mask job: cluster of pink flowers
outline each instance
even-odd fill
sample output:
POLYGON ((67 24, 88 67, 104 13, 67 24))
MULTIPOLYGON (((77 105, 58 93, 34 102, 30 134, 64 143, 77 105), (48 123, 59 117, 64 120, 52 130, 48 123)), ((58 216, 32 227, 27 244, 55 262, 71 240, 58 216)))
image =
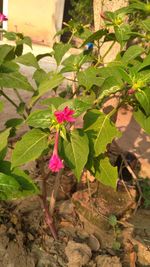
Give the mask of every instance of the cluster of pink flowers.
POLYGON ((4 14, 0 13, 0 23, 4 22, 2 21, 7 21, 8 19, 4 14))
MULTIPOLYGON (((59 156, 58 153, 58 149, 59 135, 59 131, 57 131, 55 137, 55 141, 54 148, 52 156, 49 161, 49 169, 53 172, 59 172, 62 168, 63 170, 64 166, 63 162, 59 156)), ((66 106, 62 111, 56 111, 54 114, 56 118, 58 123, 69 122, 74 122, 75 120, 75 118, 73 118, 73 115, 75 111, 70 109, 66 106)))
POLYGON ((75 117, 74 119, 73 115, 75 111, 71 109, 70 110, 68 106, 67 106, 61 111, 56 111, 54 114, 56 118, 58 123, 69 122, 73 122, 75 121, 75 117))

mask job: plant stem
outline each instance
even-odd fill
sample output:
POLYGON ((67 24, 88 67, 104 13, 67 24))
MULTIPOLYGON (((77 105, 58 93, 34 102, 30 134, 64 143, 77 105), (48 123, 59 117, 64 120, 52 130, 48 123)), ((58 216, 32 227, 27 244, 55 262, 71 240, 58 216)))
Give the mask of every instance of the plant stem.
POLYGON ((40 195, 40 197, 42 200, 42 202, 45 214, 45 221, 49 228, 54 239, 57 240, 57 235, 55 227, 53 223, 53 219, 49 211, 46 199, 44 199, 46 198, 40 195))
MULTIPOLYGON (((24 103, 24 101, 17 90, 18 89, 13 88, 14 91, 16 95, 20 101, 20 102, 24 103)), ((25 110, 28 116, 30 113, 30 111, 26 105, 25 103, 25 110)), ((23 115, 25 119, 27 118, 25 117, 27 116, 23 115)))
POLYGON ((13 88, 14 91, 16 95, 21 102, 24 102, 19 93, 17 90, 18 89, 13 88))
POLYGON ((68 41, 68 43, 69 45, 71 41, 73 37, 73 35, 74 35, 76 31, 73 31, 68 41))
POLYGON ((54 186, 50 197, 50 211, 51 215, 53 215, 55 206, 56 200, 57 197, 60 184, 60 178, 62 174, 63 170, 61 170, 61 171, 57 173, 55 180, 54 186))
POLYGON ((2 91, 4 90, 0 90, 0 94, 4 96, 17 110, 18 106, 18 105, 10 98, 2 91))
MULTIPOLYGON (((1 88, 0 93, 5 99, 6 99, 17 109, 20 107, 10 98, 6 95, 2 89, 1 88)), ((18 114, 22 117, 24 118, 22 119, 26 119, 26 116, 23 114, 18 114)))
POLYGON ((55 140, 53 152, 53 155, 58 155, 58 149, 59 135, 59 130, 57 130, 55 136, 55 140))
POLYGON ((102 62, 103 61, 107 54, 110 52, 116 41, 113 41, 109 48, 108 49, 101 58, 102 62))
POLYGON ((69 78, 66 77, 67 80, 74 82, 78 82, 79 81, 69 78))
POLYGON ((50 174, 50 171, 46 176, 45 173, 43 165, 43 156, 39 161, 39 165, 42 176, 43 174, 42 185, 42 195, 38 196, 41 198, 44 210, 45 216, 45 221, 49 228, 52 235, 55 240, 57 240, 57 235, 54 223, 53 224, 53 219, 48 207, 47 198, 47 180, 50 174))

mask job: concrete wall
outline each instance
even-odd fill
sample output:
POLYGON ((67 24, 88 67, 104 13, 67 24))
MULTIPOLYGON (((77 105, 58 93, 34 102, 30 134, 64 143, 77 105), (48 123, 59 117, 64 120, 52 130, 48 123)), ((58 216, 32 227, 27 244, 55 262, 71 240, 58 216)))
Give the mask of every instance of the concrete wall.
POLYGON ((8 31, 22 32, 26 35, 30 36, 34 42, 52 46, 53 42, 54 42, 53 38, 57 30, 61 29, 62 23, 64 4, 65 0, 44 0, 40 1, 34 0, 9 0, 8 5, 8 31))
MULTIPOLYGON (((102 28, 105 24, 103 19, 100 15, 100 13, 102 13, 106 11, 114 11, 122 7, 123 7, 127 6, 129 1, 127 0, 93 0, 94 10, 95 10, 94 15, 95 31, 96 31, 102 28)), ((117 54, 120 50, 120 46, 117 42, 105 58, 105 62, 107 62, 111 61, 115 58, 117 54)), ((102 57, 111 45, 111 42, 107 42, 107 43, 102 47, 101 52, 102 57)))

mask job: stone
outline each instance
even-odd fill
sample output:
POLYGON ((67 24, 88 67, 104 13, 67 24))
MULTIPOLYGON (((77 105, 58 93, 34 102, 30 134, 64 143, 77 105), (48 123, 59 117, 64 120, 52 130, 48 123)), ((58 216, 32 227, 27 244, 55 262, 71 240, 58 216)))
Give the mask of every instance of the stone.
POLYGON ((91 250, 88 245, 81 243, 77 243, 73 241, 69 241, 67 247, 65 248, 65 252, 67 256, 68 260, 68 267, 79 267, 83 266, 88 263, 92 255, 91 250))
POLYGON ((119 258, 116 256, 112 257, 105 255, 100 255, 96 257, 96 259, 97 267, 109 267, 107 266, 116 267, 122 267, 122 265, 119 258))

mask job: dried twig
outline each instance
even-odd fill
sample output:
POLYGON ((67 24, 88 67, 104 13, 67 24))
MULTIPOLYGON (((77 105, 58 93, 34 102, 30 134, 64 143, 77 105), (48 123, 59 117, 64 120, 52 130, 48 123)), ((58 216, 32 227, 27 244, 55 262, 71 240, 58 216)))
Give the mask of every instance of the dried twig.
POLYGON ((57 175, 55 179, 55 183, 50 197, 50 211, 51 215, 53 215, 55 206, 56 200, 58 193, 58 192, 60 185, 60 178, 62 174, 62 169, 57 175))
POLYGON ((42 181, 42 195, 39 195, 39 196, 42 201, 42 203, 45 215, 45 221, 49 228, 54 239, 57 240, 57 235, 56 230, 54 225, 52 216, 49 210, 48 204, 47 201, 47 179, 49 178, 50 172, 50 170, 47 175, 45 172, 45 170, 43 164, 43 159, 44 161, 43 157, 38 161, 39 163, 39 167, 43 178, 42 181))

